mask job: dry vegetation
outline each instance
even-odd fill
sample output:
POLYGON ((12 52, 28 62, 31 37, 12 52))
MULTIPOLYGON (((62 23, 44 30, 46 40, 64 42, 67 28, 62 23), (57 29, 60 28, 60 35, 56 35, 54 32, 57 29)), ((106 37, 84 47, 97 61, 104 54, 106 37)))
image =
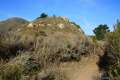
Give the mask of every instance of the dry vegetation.
POLYGON ((14 18, 10 18, 6 20, 2 21, 0 21, 0 32, 8 31, 9 30, 18 28, 25 24, 28 24, 30 22, 26 20, 21 18, 15 17, 14 18))
POLYGON ((34 23, 34 27, 29 27, 25 26, 17 29, 6 32, 2 34, 1 33, 0 46, 0 59, 1 57, 0 66, 0 80, 69 80, 59 68, 60 64, 67 62, 78 62, 80 61, 82 56, 88 56, 86 55, 96 54, 99 48, 95 46, 95 45, 91 40, 90 38, 86 37, 84 33, 79 31, 78 27, 67 20, 67 21, 60 17, 47 17, 49 18, 40 19, 33 22, 31 23, 34 23), (61 30, 57 24, 63 24, 64 26, 63 30, 62 28, 61 30), (38 24, 42 22, 42 25, 38 25, 38 24))

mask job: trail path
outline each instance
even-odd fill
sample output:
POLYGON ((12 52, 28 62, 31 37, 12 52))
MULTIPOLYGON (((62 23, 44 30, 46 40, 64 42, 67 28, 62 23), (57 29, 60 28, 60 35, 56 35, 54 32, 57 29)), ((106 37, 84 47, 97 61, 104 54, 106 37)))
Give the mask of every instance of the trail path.
POLYGON ((67 76, 67 78, 68 76, 70 80, 98 80, 96 79, 99 75, 100 76, 99 68, 98 67, 96 63, 98 62, 98 57, 96 56, 90 56, 92 57, 84 58, 80 61, 82 62, 76 63, 67 63, 61 66, 64 68, 61 68, 65 70, 64 71, 67 76))

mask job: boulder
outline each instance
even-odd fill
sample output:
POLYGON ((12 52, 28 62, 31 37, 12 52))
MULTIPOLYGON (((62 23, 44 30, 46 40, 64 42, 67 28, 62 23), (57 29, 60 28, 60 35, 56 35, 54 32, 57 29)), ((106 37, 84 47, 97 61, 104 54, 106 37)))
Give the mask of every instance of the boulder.
POLYGON ((59 25, 58 23, 58 27, 61 29, 65 28, 64 24, 60 23, 59 25))
POLYGON ((29 23, 27 27, 32 28, 33 26, 34 28, 33 23, 29 23))

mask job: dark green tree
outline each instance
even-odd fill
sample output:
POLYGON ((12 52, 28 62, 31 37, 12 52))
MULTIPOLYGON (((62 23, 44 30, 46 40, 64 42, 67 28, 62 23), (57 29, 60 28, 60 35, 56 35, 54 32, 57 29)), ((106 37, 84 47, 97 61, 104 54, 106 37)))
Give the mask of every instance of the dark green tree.
POLYGON ((45 13, 42 13, 40 16, 40 18, 45 18, 49 16, 45 13))
POLYGON ((41 15, 36 19, 45 18, 49 16, 45 13, 41 13, 41 15))
POLYGON ((110 31, 108 26, 105 24, 100 24, 100 25, 93 30, 93 31, 95 35, 98 40, 104 40, 105 38, 106 33, 110 31))

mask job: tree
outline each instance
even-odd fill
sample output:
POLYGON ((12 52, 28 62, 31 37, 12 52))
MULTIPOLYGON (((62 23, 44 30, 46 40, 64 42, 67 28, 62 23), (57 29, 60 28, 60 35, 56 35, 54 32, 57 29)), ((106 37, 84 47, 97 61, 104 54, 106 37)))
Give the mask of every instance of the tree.
POLYGON ((49 16, 45 13, 43 13, 36 19, 45 18, 49 16))
POLYGON ((110 31, 108 26, 105 24, 100 24, 98 27, 93 30, 93 31, 95 34, 97 39, 100 40, 104 40, 105 38, 106 33, 110 31))
POLYGON ((45 18, 49 16, 45 13, 42 13, 40 16, 40 18, 45 18))

